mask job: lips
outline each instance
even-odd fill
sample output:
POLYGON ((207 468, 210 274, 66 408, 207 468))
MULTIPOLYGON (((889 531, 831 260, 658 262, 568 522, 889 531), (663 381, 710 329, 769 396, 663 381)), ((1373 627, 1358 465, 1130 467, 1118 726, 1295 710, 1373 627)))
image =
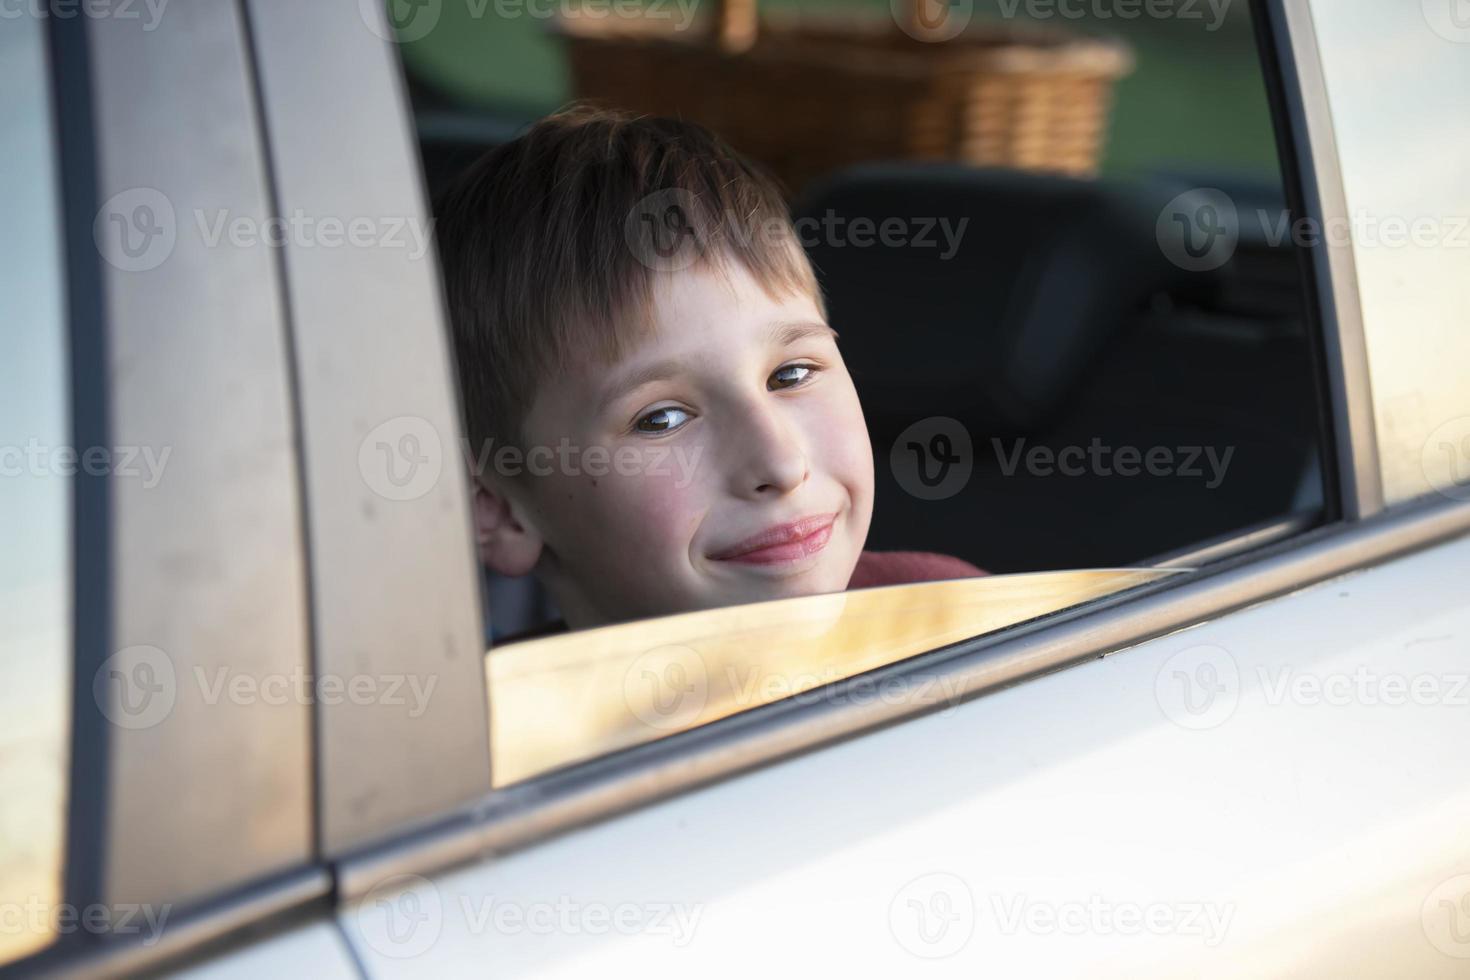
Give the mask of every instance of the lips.
POLYGON ((809 517, 768 528, 710 557, 714 560, 758 564, 770 564, 797 560, 820 551, 827 545, 837 514, 829 513, 809 517))

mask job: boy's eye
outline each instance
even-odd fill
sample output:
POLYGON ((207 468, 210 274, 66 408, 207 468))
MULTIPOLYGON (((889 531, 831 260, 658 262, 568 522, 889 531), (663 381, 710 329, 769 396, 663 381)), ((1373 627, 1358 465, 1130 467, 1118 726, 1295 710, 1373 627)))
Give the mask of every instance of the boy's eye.
POLYGON ((668 432, 679 427, 689 418, 689 414, 682 409, 671 406, 653 410, 638 419, 634 426, 639 432, 668 432))
POLYGON ((781 367, 772 374, 767 386, 772 389, 791 388, 804 382, 815 373, 815 366, 804 364, 795 364, 781 367))

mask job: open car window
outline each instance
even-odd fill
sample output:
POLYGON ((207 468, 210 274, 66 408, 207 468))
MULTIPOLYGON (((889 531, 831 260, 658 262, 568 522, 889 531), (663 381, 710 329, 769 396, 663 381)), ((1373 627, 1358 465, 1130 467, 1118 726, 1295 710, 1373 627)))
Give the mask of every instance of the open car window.
MULTIPOLYGON (((1034 53, 1033 67, 1063 50, 1091 65, 1088 85, 1057 97, 1088 117, 1076 144, 996 140, 909 152, 862 130, 918 123, 880 92, 882 67, 851 58, 846 93, 828 109, 843 122, 817 139, 762 118, 757 91, 716 72, 658 86, 642 73, 661 57, 718 60, 714 19, 659 26, 632 9, 596 25, 572 12, 556 23, 508 11, 419 13, 396 25, 429 193, 442 224, 447 193, 473 162, 573 100, 701 122, 782 180, 789 213, 859 400, 873 459, 873 506, 864 555, 922 554, 960 561, 933 581, 875 582, 855 577, 848 591, 708 608, 567 632, 557 596, 540 577, 483 571, 493 781, 500 787, 860 676, 866 672, 1270 544, 1336 518, 1331 451, 1324 447, 1326 389, 1302 239, 1288 233, 1294 218, 1249 6, 1127 21, 1028 3, 939 14, 953 31, 904 19, 898 3, 866 24, 903 56, 946 58, 977 38, 1034 53), (516 46, 516 65, 477 55, 516 46)), ((759 39, 810 30, 813 44, 844 43, 839 18, 780 7, 757 23, 751 58, 781 56, 759 39)), ((977 82, 977 117, 998 128, 1021 124, 1003 102, 977 82)), ((495 456, 459 433, 467 457, 493 467, 495 456)), ((658 226, 662 213, 628 216, 629 227, 658 226)), ((461 347, 459 372, 475 368, 461 347)))

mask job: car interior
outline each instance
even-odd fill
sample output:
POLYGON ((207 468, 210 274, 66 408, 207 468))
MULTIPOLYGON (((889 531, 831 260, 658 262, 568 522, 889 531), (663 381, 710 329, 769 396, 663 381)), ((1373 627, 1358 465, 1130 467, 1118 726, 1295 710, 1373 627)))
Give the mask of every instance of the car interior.
MULTIPOLYGON (((804 241, 861 400, 874 449, 877 491, 868 549, 933 551, 958 556, 992 574, 1187 562, 1202 547, 1287 521, 1297 530, 1323 518, 1317 361, 1307 323, 1302 258, 1288 236, 1271 234, 1287 207, 1273 145, 1265 146, 1266 166, 1212 165, 1208 160, 1178 161, 1159 153, 1088 176, 924 160, 872 160, 825 174, 790 195, 793 218, 920 222, 938 215, 967 223, 953 250, 874 243, 860 248, 815 236, 804 241), (900 486, 888 452, 915 422, 936 417, 956 420, 972 438, 973 468, 962 493, 924 500, 900 486), (1192 271, 1171 260, 1162 246, 1161 216, 1172 200, 1200 189, 1226 194, 1237 210, 1239 244, 1219 268, 1192 271), (1094 452, 1090 466, 1029 465, 1036 454, 1057 461, 1068 446, 1094 452), (1119 451, 1134 451, 1132 475, 1120 475, 1109 463, 1119 451), (1168 451, 1158 473, 1136 464, 1149 450, 1168 451)), ((434 200, 469 161, 523 129, 538 113, 467 106, 409 68, 409 79, 428 194, 434 200)), ((486 578, 486 597, 494 637, 517 633, 555 616, 535 582, 486 578)), ((1118 99, 1142 104, 1172 82, 1168 74, 1151 75, 1146 58, 1118 99)), ((1248 70, 1259 78, 1260 64, 1247 39, 1248 70)), ((1247 94, 1265 116, 1263 86, 1247 94)))

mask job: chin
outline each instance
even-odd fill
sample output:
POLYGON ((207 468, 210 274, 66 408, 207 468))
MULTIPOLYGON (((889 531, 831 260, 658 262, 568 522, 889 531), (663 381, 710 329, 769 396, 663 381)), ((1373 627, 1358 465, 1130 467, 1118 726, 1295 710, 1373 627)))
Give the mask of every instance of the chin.
POLYGON ((856 565, 856 555, 845 561, 834 554, 818 566, 809 570, 806 574, 798 575, 784 581, 778 592, 771 598, 783 598, 845 592, 856 565))

